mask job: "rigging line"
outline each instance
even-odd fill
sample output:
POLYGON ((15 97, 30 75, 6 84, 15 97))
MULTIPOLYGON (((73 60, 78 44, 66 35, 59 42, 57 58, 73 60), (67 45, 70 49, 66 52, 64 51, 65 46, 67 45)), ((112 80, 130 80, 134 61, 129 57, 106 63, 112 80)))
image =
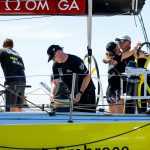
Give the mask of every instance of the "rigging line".
MULTIPOLYGON (((84 105, 74 106, 74 108, 85 108, 91 106, 89 107, 100 106, 111 106, 108 104, 104 105, 84 105)), ((145 102, 141 102, 131 103, 125 103, 128 104, 136 104, 140 103, 143 104, 147 103, 146 100, 145 102)), ((68 105, 70 104, 64 102, 59 104, 61 106, 68 105)), ((44 104, 45 105, 44 109, 45 108, 49 108, 49 104, 44 104)), ((125 104, 115 104, 113 105, 120 106, 125 104)), ((36 108, 38 107, 30 106, 27 108, 36 108)), ((36 104, 37 105, 39 105, 37 106, 44 108, 42 106, 43 104, 41 105, 36 104)), ((7 107, 4 105, 0 105, 0 106, 1 107, 7 107)), ((134 107, 132 106, 127 106, 130 107, 134 107)), ((146 107, 141 107, 144 108, 148 108, 146 107)), ((3 102, 0 103, 1 104, 3 102)), ((9 106, 11 106, 10 104, 9 106)), ((97 110, 99 110, 98 108, 97 110)), ((8 106, 8 105, 7 104, 7 106, 8 106)), ((22 105, 21 104, 21 106, 22 106, 22 105)))
MULTIPOLYGON (((38 75, 38 74, 37 75, 26 75, 26 77, 51 77, 51 75, 40 75, 40 74, 38 75)), ((71 73, 70 74, 63 74, 64 76, 74 75, 71 73)), ((88 75, 85 73, 84 74, 77 74, 77 75, 81 75, 82 77, 83 75, 88 75)), ((54 75, 59 75, 59 74, 54 74, 54 75)), ((14 76, 9 76, 9 77, 14 77, 14 76)), ((21 76, 17 76, 17 77, 21 77, 21 76)), ((16 77, 16 76, 15 76, 16 77)), ((4 78, 4 77, 3 78, 4 78)))
POLYGON ((147 35, 146 37, 145 32, 141 18, 140 16, 139 18, 139 14, 138 16, 141 26, 144 37, 145 41, 147 41, 147 35))
POLYGON ((145 27, 143 19, 141 12, 138 16, 139 17, 140 16, 141 25, 142 25, 144 32, 144 33, 146 37, 146 42, 150 41, 148 39, 148 38, 145 27))
POLYGON ((25 94, 27 95, 31 94, 36 91, 40 90, 42 88, 38 88, 34 90, 27 93, 25 94))
MULTIPOLYGON (((145 42, 149 42, 147 34, 144 23, 142 16, 141 12, 140 14, 139 12, 138 18, 142 29, 145 41, 145 42)), ((147 48, 149 51, 150 54, 150 45, 147 45, 147 48)))
MULTIPOLYGON (((91 56, 92 60, 93 59, 95 67, 92 69, 96 69, 97 77, 99 79, 100 79, 100 75, 99 71, 98 64, 94 56, 91 56)), ((98 80, 97 87, 98 87, 97 91, 97 95, 100 95, 100 83, 98 80)), ((86 54, 83 60, 85 64, 86 58, 88 59, 88 54, 86 54)), ((99 97, 95 98, 97 99, 96 102, 97 105, 99 102, 99 97)), ((92 76, 93 73, 94 72, 90 72, 92 76)))
MULTIPOLYGON (((94 56, 91 58, 93 58, 95 65, 98 79, 100 79, 100 75, 98 65, 96 60, 94 56)), ((98 81, 97 87, 98 85, 97 89, 98 87, 97 91, 97 95, 100 95, 101 92, 99 91, 101 90, 100 87, 103 88, 100 86, 100 82, 98 81)), ((100 103, 99 102, 99 97, 97 97, 96 104, 100 103)))
MULTIPOLYGON (((39 74, 35 75, 26 75, 26 77, 50 77, 52 75, 48 75, 39 74)), ((15 77, 19 77, 20 78, 25 76, 6 76, 6 78, 9 78, 7 79, 15 77)), ((73 75, 71 74, 63 74, 66 75, 73 75)), ((80 75, 86 75, 84 74, 77 74, 80 75)), ((4 79, 4 77, 0 77, 0 78, 4 79)))
POLYGON ((32 95, 36 95, 41 96, 45 95, 49 96, 49 94, 47 93, 42 94, 44 93, 37 93, 35 94, 29 94, 32 95))
MULTIPOLYGON (((45 75, 41 74, 37 74, 35 75, 26 75, 26 77, 50 77, 52 75, 45 75)), ((12 77, 13 77, 13 76, 12 75, 12 77)))
POLYGON ((13 21, 26 20, 37 19, 49 17, 53 17, 49 15, 47 16, 48 15, 44 16, 40 16, 34 17, 29 17, 25 18, 24 16, 24 18, 20 18, 8 19, 0 19, 0 22, 13 21))
MULTIPOLYGON (((24 98, 17 94, 11 90, 7 88, 8 91, 21 98, 22 98, 27 102, 28 102, 34 106, 42 110, 43 111, 44 111, 49 114, 51 113, 46 110, 40 107, 34 103, 30 101, 24 97, 24 98)), ((4 85, 0 84, 0 87, 1 85, 4 89, 5 88, 6 91, 6 87, 4 85)))
MULTIPOLYGON (((91 105, 85 104, 81 104, 76 106, 77 107, 88 107, 101 106, 110 106, 110 104, 98 105, 96 105, 92 104, 94 105, 90 104, 91 105)), ((125 104, 121 104, 113 103, 115 105, 119 105, 120 106, 125 104)), ((141 102, 139 102, 143 104, 148 102, 145 101, 141 102)), ((139 104, 137 103, 125 103, 128 104, 139 104)))

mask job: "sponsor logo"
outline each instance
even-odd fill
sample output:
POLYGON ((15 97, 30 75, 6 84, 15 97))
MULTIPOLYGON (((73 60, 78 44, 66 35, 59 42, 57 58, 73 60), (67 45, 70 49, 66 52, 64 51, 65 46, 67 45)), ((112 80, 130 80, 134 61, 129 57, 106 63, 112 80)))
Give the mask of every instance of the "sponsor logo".
POLYGON ((1 1, 0 2, 0 15, 7 14, 19 14, 30 14, 34 15, 43 14, 54 14, 63 15, 68 14, 72 15, 79 14, 85 14, 85 0, 9 0, 3 1, 5 0, 1 1))
POLYGON ((83 148, 78 148, 76 149, 72 148, 68 150, 130 150, 128 146, 124 146, 120 147, 117 146, 113 147, 105 146, 107 147, 94 147, 96 148, 93 147, 91 148, 86 145, 85 144, 83 148))
POLYGON ((72 70, 68 69, 67 70, 66 69, 67 73, 72 73, 72 70))
POLYGON ((84 70, 84 64, 82 62, 79 67, 80 70, 84 70))
POLYGON ((63 76, 63 73, 62 68, 58 68, 58 70, 59 76, 63 76))

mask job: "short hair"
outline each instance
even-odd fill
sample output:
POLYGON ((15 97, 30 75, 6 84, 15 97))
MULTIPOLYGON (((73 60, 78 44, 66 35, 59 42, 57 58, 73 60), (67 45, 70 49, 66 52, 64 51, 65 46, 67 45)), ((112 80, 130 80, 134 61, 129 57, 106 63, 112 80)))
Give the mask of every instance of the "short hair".
POLYGON ((3 48, 13 48, 14 44, 13 45, 13 40, 9 38, 6 38, 3 43, 3 48))

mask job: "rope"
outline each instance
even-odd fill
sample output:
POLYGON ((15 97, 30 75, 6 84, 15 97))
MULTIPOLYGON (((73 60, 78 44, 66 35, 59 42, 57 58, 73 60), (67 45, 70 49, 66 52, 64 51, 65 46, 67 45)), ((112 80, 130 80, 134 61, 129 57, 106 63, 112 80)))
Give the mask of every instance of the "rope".
POLYGON ((6 90, 6 87, 4 85, 0 84, 1 87, 2 85, 3 89, 4 87, 6 91, 7 90, 17 96, 22 99, 25 99, 23 100, 31 104, 37 108, 41 109, 43 111, 47 112, 46 113, 50 114, 51 113, 44 109, 44 110, 42 109, 44 108, 42 108, 30 101, 24 97, 22 97, 11 90, 7 88, 6 90))
MULTIPOLYGON (((144 23, 142 16, 141 12, 140 14, 139 12, 138 18, 141 25, 141 26, 143 33, 145 41, 145 42, 149 42, 147 34, 144 23)), ((146 47, 150 49, 150 45, 146 45, 148 46, 146 47)), ((150 53, 150 52, 149 51, 149 53, 150 53)))
MULTIPOLYGON (((96 60, 94 56, 92 55, 91 57, 94 62, 94 66, 95 65, 93 69, 92 69, 90 73, 92 75, 96 70, 97 76, 97 78, 100 79, 100 75, 98 65, 96 60)), ((97 86, 98 89, 97 90, 97 95, 101 94, 100 93, 100 84, 98 81, 97 86)), ((87 53, 83 59, 84 65, 87 57, 88 59, 88 54, 87 53)), ((97 97, 96 104, 100 103, 99 102, 99 97, 97 97)))

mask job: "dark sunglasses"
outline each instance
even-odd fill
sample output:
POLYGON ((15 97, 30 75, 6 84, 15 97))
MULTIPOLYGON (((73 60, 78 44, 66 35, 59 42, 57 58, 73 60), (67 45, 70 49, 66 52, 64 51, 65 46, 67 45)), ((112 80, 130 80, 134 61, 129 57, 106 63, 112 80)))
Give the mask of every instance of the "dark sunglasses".
POLYGON ((117 41, 119 43, 117 44, 122 44, 127 41, 130 41, 128 40, 121 39, 117 41))

